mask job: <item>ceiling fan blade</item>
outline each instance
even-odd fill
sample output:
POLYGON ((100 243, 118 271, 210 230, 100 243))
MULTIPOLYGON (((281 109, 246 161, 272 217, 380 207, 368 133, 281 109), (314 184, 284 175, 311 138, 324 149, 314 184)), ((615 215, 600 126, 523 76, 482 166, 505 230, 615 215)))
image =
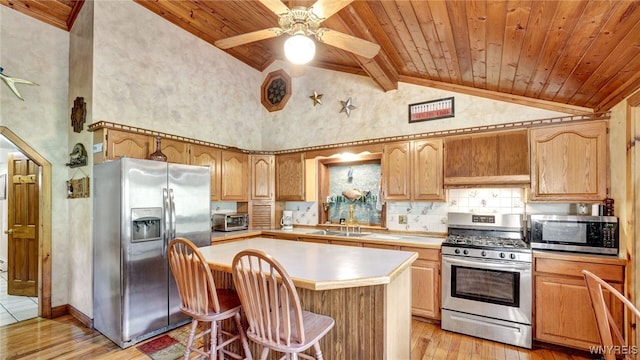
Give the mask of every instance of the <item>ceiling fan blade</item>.
POLYGON ((342 9, 354 1, 352 0, 319 0, 309 8, 317 17, 321 19, 325 19, 340 11, 342 9))
POLYGON ((278 15, 281 15, 286 13, 290 11, 290 9, 283 3, 279 0, 259 0, 260 4, 261 3, 268 8, 273 12, 278 15))
POLYGON ((379 45, 369 41, 326 28, 322 28, 317 31, 316 37, 319 41, 366 58, 372 58, 376 56, 380 49, 379 45))
POLYGON ((253 42, 276 37, 282 34, 282 28, 269 28, 265 29, 256 31, 242 34, 225 38, 220 40, 215 41, 214 45, 221 49, 226 49, 237 46, 253 42))

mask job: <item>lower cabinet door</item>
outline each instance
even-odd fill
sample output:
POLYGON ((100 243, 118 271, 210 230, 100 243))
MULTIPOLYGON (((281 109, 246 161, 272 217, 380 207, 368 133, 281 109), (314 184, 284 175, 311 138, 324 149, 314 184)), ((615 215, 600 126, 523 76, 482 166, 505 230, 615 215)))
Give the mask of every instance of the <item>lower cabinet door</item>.
POLYGON ((434 319, 440 319, 440 284, 439 267, 438 263, 419 259, 412 264, 412 312, 414 315, 426 317, 434 319))
MULTIPOLYGON (((535 339, 542 341, 588 350, 590 346, 599 345, 599 336, 587 288, 582 278, 561 277, 538 275, 535 278, 535 339)), ((623 310, 620 301, 611 301, 616 298, 605 290, 605 300, 618 325, 622 328, 623 310)), ((618 290, 623 289, 621 284, 612 283, 611 285, 618 290)))

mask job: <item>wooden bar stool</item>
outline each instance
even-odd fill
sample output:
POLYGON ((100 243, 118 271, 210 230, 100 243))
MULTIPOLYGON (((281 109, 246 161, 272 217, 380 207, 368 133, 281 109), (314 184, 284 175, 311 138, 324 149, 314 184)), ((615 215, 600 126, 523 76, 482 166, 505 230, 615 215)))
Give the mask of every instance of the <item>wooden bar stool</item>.
POLYGON ((604 353, 603 355, 605 360, 612 360, 616 359, 616 355, 622 355, 626 359, 635 359, 636 354, 624 352, 631 350, 628 345, 607 306, 603 292, 603 288, 623 303, 626 308, 630 313, 629 316, 634 316, 640 320, 640 311, 625 297, 616 289, 594 274, 586 270, 582 271, 587 287, 595 317, 598 331, 604 353), (614 347, 621 345, 625 347, 614 347))
POLYGON ((189 337, 185 352, 184 359, 189 359, 191 351, 215 360, 218 356, 223 360, 225 354, 235 359, 252 359, 247 340, 240 321, 241 304, 235 291, 227 289, 216 289, 211 270, 198 248, 190 240, 183 238, 176 238, 169 243, 168 257, 171 270, 176 281, 181 301, 180 309, 184 313, 193 318, 189 337), (221 321, 234 317, 237 334, 224 331, 221 326, 221 321), (244 353, 244 357, 224 348, 239 339, 244 353), (201 349, 194 346, 194 341, 209 334, 210 342, 201 349), (196 333, 198 322, 210 322, 210 328, 197 334, 196 333))
POLYGON ((279 262, 262 251, 249 249, 240 252, 234 257, 232 265, 233 280, 249 324, 247 335, 251 340, 263 346, 260 360, 266 359, 270 349, 276 351, 284 353, 283 359, 314 358, 302 353, 313 346, 316 359, 323 359, 319 341, 334 325, 334 320, 330 317, 302 310, 298 294, 296 289, 288 274, 279 262))

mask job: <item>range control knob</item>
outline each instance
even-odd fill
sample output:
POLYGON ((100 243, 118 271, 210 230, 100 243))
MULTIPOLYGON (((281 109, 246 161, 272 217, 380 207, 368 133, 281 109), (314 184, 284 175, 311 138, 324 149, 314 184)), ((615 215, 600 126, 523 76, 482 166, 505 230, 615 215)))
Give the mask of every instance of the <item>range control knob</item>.
POLYGON ((469 251, 465 249, 463 252, 464 255, 468 255, 469 251))
POLYGON ((505 253, 502 252, 499 254, 500 258, 505 258, 505 253))
POLYGON ((481 256, 486 256, 487 255, 486 251, 482 251, 481 254, 481 256))
POLYGON ((460 254, 460 249, 456 249, 453 251, 457 254, 460 254))
POLYGON ((512 253, 509 257, 511 258, 509 259, 516 259, 516 255, 512 253))

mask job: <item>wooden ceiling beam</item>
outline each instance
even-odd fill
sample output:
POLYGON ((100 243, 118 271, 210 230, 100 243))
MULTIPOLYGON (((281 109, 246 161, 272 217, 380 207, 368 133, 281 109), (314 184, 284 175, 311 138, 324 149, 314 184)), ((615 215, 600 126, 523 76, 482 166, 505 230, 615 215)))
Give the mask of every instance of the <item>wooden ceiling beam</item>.
MULTIPOLYGON (((367 59, 363 57, 351 54, 357 63, 369 76, 376 83, 386 92, 397 89, 398 83, 398 74, 392 62, 381 47, 381 51, 372 59, 367 59)), ((377 41, 369 31, 372 27, 367 24, 365 20, 369 14, 366 7, 360 6, 357 12, 354 8, 350 6, 346 8, 326 21, 326 23, 331 23, 330 27, 363 39, 377 43, 377 41), (363 11, 365 16, 360 15, 363 11)), ((353 6, 358 3, 354 3, 353 6)))
MULTIPOLYGON (((69 32, 69 28, 67 25, 67 13, 61 14, 61 7, 65 5, 54 1, 47 2, 42 4, 34 1, 24 0, 0 0, 0 4, 4 5, 17 11, 53 26, 69 32)), ((71 9, 69 6, 67 12, 71 9)))
POLYGON ((66 21, 67 27, 70 31, 72 29, 73 25, 74 24, 77 17, 84 4, 85 0, 74 0, 73 2, 73 6, 66 21))

